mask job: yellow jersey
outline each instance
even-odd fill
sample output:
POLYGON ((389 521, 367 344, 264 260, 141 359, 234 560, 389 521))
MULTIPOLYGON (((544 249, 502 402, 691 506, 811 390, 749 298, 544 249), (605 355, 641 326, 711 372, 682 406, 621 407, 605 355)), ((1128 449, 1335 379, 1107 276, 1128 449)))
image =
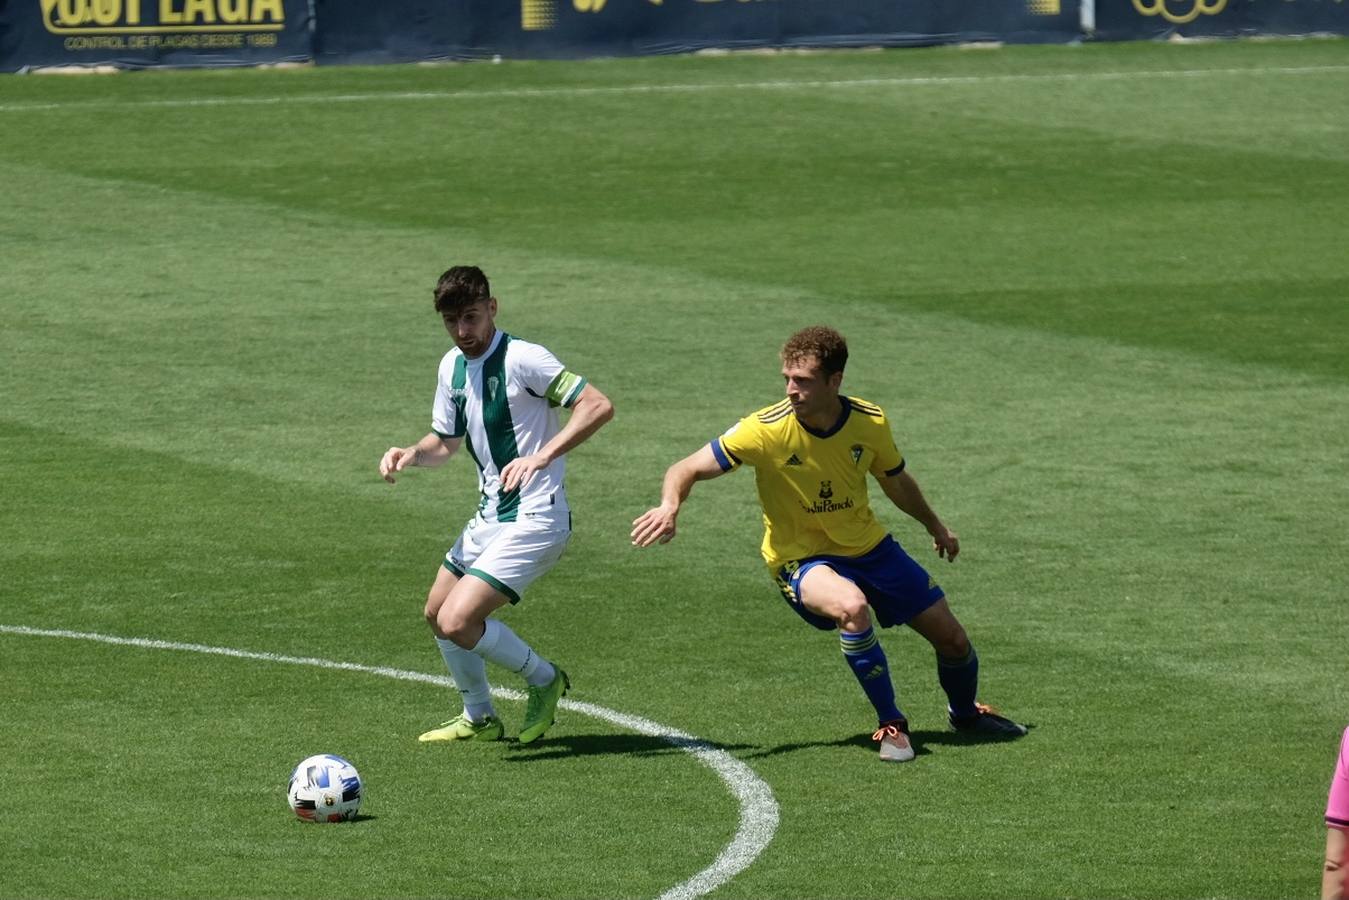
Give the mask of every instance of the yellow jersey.
POLYGON ((871 550, 888 534, 869 508, 866 475, 892 476, 903 470, 905 462, 891 435, 886 416, 879 407, 860 399, 839 395, 844 409, 837 423, 824 433, 800 423, 786 399, 747 416, 709 445, 724 472, 746 464, 754 467, 765 529, 761 551, 767 566, 775 572, 788 562, 821 555, 856 557, 871 550))

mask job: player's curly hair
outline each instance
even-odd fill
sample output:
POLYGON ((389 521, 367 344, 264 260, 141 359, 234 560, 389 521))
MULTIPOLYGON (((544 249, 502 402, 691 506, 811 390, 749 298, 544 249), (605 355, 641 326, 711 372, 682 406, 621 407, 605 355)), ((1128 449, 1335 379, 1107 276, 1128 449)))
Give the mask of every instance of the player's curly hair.
POLYGON ((848 358, 846 340, 839 332, 826 326, 818 325, 805 328, 792 335, 782 348, 781 355, 784 364, 798 364, 810 358, 817 360, 825 376, 843 372, 848 358))
POLYGON ((454 266, 445 272, 440 278, 434 290, 434 303, 437 313, 457 312, 468 306, 489 301, 491 297, 489 282, 485 274, 477 266, 454 266))

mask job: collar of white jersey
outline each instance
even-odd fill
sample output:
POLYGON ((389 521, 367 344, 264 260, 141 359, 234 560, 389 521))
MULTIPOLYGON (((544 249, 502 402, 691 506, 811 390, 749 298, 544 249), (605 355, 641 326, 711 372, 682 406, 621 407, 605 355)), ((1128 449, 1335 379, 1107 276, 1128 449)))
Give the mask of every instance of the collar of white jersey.
POLYGON ((464 354, 466 364, 471 368, 480 367, 498 348, 505 335, 501 329, 497 328, 494 334, 493 338, 488 347, 482 354, 475 358, 471 358, 464 354))

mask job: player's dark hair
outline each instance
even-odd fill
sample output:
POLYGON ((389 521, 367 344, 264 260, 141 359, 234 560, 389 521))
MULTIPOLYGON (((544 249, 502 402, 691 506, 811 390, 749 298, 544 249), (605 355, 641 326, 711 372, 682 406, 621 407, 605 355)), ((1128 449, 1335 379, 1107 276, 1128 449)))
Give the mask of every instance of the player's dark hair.
POLYGON ((434 291, 434 303, 437 313, 457 312, 468 306, 489 301, 491 297, 489 282, 484 273, 477 266, 454 266, 445 272, 440 278, 434 291))
POLYGON ((782 348, 781 355, 784 364, 796 364, 813 357, 819 364, 825 376, 843 372, 848 358, 848 352, 845 339, 839 332, 826 326, 817 325, 805 328, 793 334, 782 348))

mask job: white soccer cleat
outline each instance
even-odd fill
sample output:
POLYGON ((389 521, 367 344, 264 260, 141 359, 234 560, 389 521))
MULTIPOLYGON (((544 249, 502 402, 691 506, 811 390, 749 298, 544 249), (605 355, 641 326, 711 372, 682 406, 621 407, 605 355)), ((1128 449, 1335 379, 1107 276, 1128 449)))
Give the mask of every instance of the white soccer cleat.
POLYGON ((873 735, 873 740, 879 741, 879 753, 881 761, 890 762, 906 762, 914 759, 916 754, 909 737, 907 720, 899 719, 882 724, 873 735))

